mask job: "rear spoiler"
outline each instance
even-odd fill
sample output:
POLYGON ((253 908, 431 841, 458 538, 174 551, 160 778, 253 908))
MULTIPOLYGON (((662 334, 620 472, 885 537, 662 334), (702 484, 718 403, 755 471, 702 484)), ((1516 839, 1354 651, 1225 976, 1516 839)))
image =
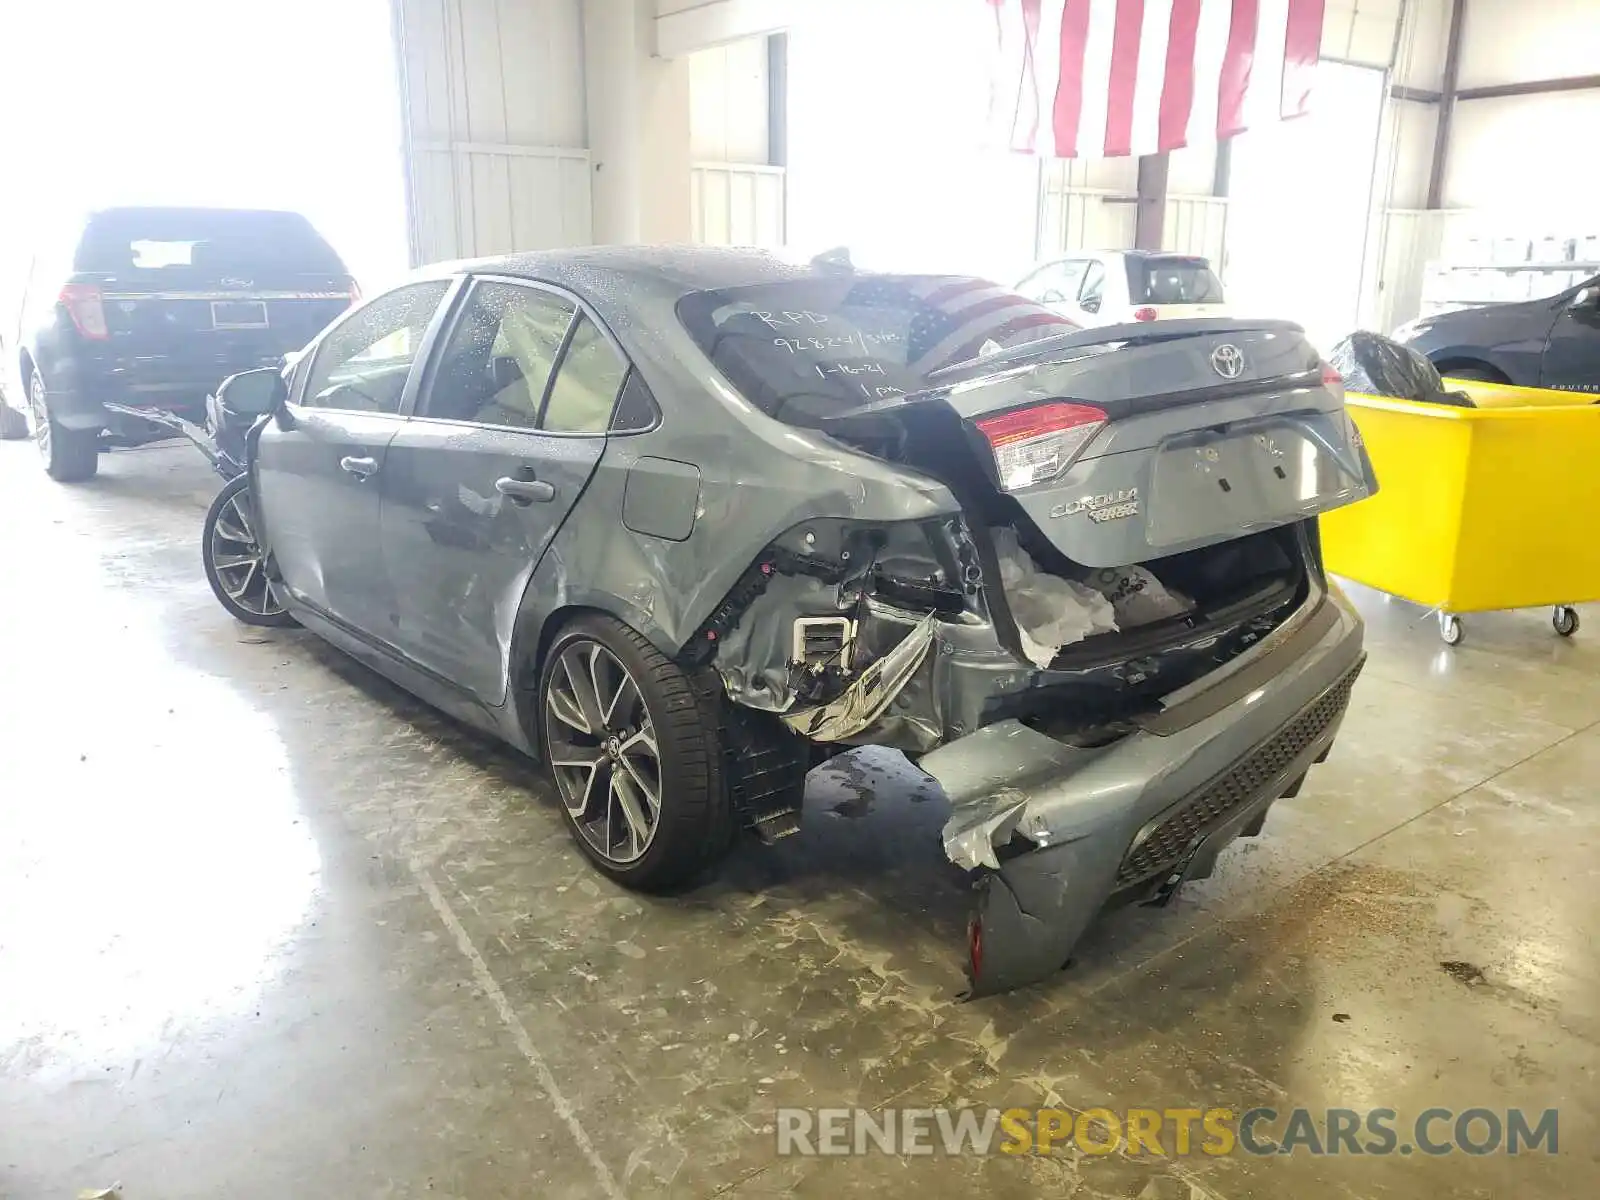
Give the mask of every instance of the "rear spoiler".
MULTIPOLYGON (((1183 338, 1257 332, 1303 335, 1303 327, 1290 321, 1217 318, 1188 318, 1155 322, 1107 326, 1039 339, 934 371, 927 378, 930 386, 911 393, 880 399, 819 419, 819 428, 848 435, 853 428, 871 429, 860 420, 896 414, 931 401, 948 399, 956 387, 979 388, 1043 368, 1063 364, 1125 346, 1154 344, 1183 338)), ((1306 371, 1244 382, 1226 381, 1163 394, 1135 397, 1118 405, 1119 417, 1170 407, 1175 403, 1199 403, 1260 392, 1315 385, 1321 379, 1320 371, 1314 367, 1306 371)))
POLYGON ((1150 344, 1190 337, 1261 331, 1279 333, 1305 334, 1302 326, 1286 320, 1250 320, 1211 317, 1207 318, 1182 318, 1146 323, 1126 323, 1080 330, 1035 340, 944 367, 927 375, 928 382, 946 385, 1001 372, 1005 368, 1042 365, 1075 357, 1074 351, 1103 347, 1109 344, 1150 344))

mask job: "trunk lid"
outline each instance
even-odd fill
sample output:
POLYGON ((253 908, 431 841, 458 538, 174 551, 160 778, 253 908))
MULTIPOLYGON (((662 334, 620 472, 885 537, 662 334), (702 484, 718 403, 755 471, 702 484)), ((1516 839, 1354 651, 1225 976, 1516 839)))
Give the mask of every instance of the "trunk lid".
MULTIPOLYGON (((1298 327, 1280 322, 1199 320, 1106 327, 1019 347, 934 375, 938 387, 870 410, 883 417, 899 409, 903 423, 921 405, 943 407, 961 423, 959 436, 994 490, 1013 501, 1021 516, 1068 559, 1087 567, 1123 567, 1294 522, 1360 500, 1378 486, 1336 382, 1324 383, 1323 364, 1298 327), (991 439, 996 415, 1022 414, 1039 405, 1102 412, 1105 417, 1057 475, 1030 484, 1003 479, 991 439)), ((950 475, 948 455, 938 473, 950 475)))

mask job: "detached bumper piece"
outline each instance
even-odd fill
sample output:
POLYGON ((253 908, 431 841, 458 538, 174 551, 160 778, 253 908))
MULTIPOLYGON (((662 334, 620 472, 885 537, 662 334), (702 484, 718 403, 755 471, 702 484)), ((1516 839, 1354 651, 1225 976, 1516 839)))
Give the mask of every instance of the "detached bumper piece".
POLYGON ((1283 794, 1273 789, 1281 781, 1294 782, 1293 765, 1338 722, 1346 708, 1363 659, 1315 703, 1225 775, 1146 826, 1134 842, 1116 874, 1115 889, 1120 892, 1159 877, 1164 883, 1172 879, 1174 868, 1189 863, 1201 843, 1243 809, 1253 806, 1269 790, 1273 800, 1283 794))
MULTIPOLYGON (((1165 902, 1183 881, 1208 876, 1220 851, 1239 835, 1258 830, 1268 808, 1278 798, 1294 792, 1311 766, 1325 757, 1336 736, 1365 657, 1358 652, 1300 708, 1289 721, 1265 729, 1248 752, 1223 766, 1207 756, 1223 738, 1197 726, 1190 737, 1130 739, 1121 762, 1092 754, 1056 760, 1075 767, 1046 793, 1029 788, 995 797, 992 812, 1007 814, 997 828, 995 863, 977 863, 975 907, 969 927, 969 998, 999 993, 1047 978, 1065 966, 1087 926, 1107 907, 1130 902, 1165 902), (1128 775, 1147 772, 1138 784, 1128 775)), ((1020 757, 1032 749, 1031 740, 1009 730, 1020 757)), ((1248 719, 1233 715, 1233 734, 1248 719)), ((1227 728, 1229 713, 1216 717, 1227 728)))

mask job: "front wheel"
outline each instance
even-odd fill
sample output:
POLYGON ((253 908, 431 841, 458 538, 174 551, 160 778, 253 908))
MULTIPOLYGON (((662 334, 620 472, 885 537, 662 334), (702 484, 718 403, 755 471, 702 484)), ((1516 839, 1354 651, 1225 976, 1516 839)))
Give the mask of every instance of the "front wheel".
POLYGON ((1576 609, 1570 606, 1558 606, 1552 612, 1552 624, 1556 633, 1563 637, 1569 637, 1576 633, 1580 626, 1580 618, 1576 609))
POLYGON ((248 491, 249 475, 241 475, 226 483, 208 510, 203 529, 202 551, 205 575, 220 604, 237 620, 251 626, 288 627, 297 623, 284 608, 272 579, 270 556, 263 553, 258 537, 255 515, 248 491))
POLYGON ((81 482, 92 478, 97 474, 99 451, 99 431, 70 429, 60 425, 49 412, 46 389, 41 374, 35 368, 29 382, 29 415, 35 442, 48 476, 59 482, 81 482))
POLYGON ((706 714, 689 676, 633 629, 609 616, 594 614, 577 619, 563 629, 546 655, 537 690, 541 751, 553 775, 568 825, 582 850, 601 871, 625 886, 646 891, 664 890, 691 878, 729 848, 728 805, 720 773, 721 742, 717 722, 706 714))

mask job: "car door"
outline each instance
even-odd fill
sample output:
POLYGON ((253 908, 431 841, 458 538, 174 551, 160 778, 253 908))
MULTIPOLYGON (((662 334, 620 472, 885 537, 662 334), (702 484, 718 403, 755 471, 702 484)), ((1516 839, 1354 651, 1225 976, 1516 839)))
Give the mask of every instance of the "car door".
POLYGON ((379 543, 379 490, 388 445, 403 422, 401 410, 416 365, 452 283, 438 280, 407 285, 377 297, 326 331, 298 369, 283 418, 263 427, 254 462, 256 495, 277 567, 292 598, 353 629, 383 639, 388 590, 379 543))
POLYGON ((397 596, 392 618, 398 647, 417 664, 493 707, 503 700, 512 633, 527 581, 559 527, 578 501, 605 448, 607 428, 629 365, 608 334, 569 294, 527 281, 483 277, 474 281, 426 370, 413 416, 390 444, 382 484, 382 544, 397 596))
POLYGON ((1600 394, 1600 279, 1586 284, 1563 303, 1552 327, 1544 352, 1540 382, 1543 387, 1600 394))

